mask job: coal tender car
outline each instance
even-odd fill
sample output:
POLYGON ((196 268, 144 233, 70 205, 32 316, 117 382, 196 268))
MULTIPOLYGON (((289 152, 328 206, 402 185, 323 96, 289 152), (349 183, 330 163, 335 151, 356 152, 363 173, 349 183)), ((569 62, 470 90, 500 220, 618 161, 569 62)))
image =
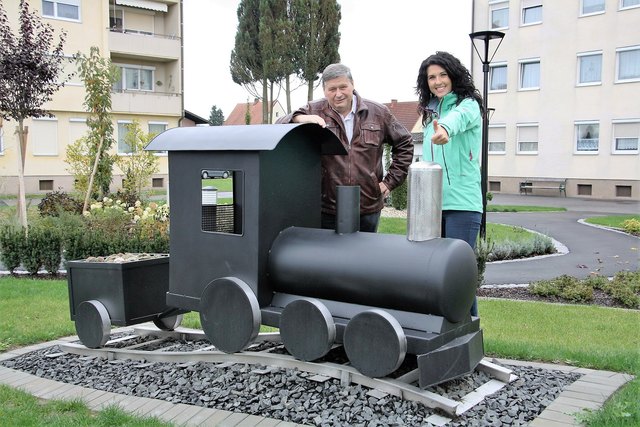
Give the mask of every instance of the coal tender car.
POLYGON ((421 388, 471 372, 484 356, 480 320, 469 315, 477 284, 477 265, 473 250, 464 241, 442 238, 414 242, 404 236, 359 232, 359 187, 340 187, 337 230, 320 230, 320 201, 321 155, 346 155, 346 149, 330 131, 314 124, 270 125, 175 128, 158 135, 146 149, 169 152, 169 193, 171 206, 170 277, 167 305, 186 311, 198 311, 205 334, 217 349, 230 353, 242 351, 256 339, 261 324, 279 328, 283 345, 295 357, 309 362, 323 357, 335 344, 342 344, 351 364, 363 374, 372 377, 386 377, 398 369, 408 355, 416 358, 421 388), (212 187, 202 180, 203 171, 229 171, 230 180, 212 187))

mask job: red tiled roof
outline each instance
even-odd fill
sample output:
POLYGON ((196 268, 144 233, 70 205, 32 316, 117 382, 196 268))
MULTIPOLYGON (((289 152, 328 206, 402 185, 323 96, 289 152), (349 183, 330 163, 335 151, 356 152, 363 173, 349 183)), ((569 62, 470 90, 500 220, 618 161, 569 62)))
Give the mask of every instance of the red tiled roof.
POLYGON ((393 98, 391 102, 383 104, 388 107, 392 113, 403 126, 410 132, 414 127, 420 117, 420 116, 417 110, 419 104, 418 101, 413 101, 399 102, 393 98))
MULTIPOLYGON (((251 120, 249 124, 253 125, 256 124, 262 124, 262 102, 258 100, 254 100, 253 102, 238 103, 224 122, 224 125, 245 125, 246 123, 245 119, 247 108, 247 104, 249 104, 249 108, 251 120)), ((277 101, 273 101, 274 106, 277 101)))

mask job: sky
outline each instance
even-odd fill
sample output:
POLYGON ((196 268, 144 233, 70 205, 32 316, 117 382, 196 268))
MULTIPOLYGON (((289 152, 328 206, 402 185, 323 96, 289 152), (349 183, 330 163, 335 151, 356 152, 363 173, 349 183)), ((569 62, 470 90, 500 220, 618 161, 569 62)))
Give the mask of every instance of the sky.
MULTIPOLYGON (((415 87, 418 70, 422 61, 437 50, 448 51, 460 59, 469 68, 471 64, 472 46, 469 36, 471 31, 472 0, 339 0, 342 17, 340 24, 341 41, 339 51, 342 63, 351 69, 355 88, 363 97, 386 104, 393 99, 400 101, 416 101, 415 87)), ((184 69, 185 109, 208 120, 213 104, 221 109, 226 119, 235 105, 254 98, 243 87, 234 83, 229 70, 230 53, 233 49, 237 25, 237 7, 240 0, 184 0, 184 69)), ((307 86, 303 86, 292 92, 292 109, 298 108, 306 103, 307 86)), ((314 91, 314 99, 323 97, 321 87, 314 91)), ((286 99, 282 90, 279 100, 286 110, 286 99)))

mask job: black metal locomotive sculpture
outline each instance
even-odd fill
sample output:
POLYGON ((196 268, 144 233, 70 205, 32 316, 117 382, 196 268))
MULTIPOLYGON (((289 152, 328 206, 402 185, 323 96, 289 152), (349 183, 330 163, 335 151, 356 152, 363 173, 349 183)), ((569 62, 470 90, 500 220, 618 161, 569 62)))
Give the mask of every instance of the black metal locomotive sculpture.
POLYGON ((416 356, 421 388, 471 372, 483 357, 483 345, 479 319, 469 316, 478 277, 474 251, 463 241, 438 238, 417 242, 402 236, 358 232, 359 198, 358 187, 340 187, 337 231, 320 229, 320 184, 322 155, 345 155, 345 148, 330 131, 312 124, 178 128, 159 134, 146 149, 169 152, 169 191, 171 206, 170 275, 167 305, 185 311, 199 311, 204 333, 218 349, 229 353, 242 351, 256 338, 261 324, 279 327, 284 346, 294 357, 309 361, 322 357, 336 344, 342 343, 351 364, 366 376, 378 377, 392 374, 403 362, 407 354, 416 356), (202 170, 229 172, 233 184, 230 191, 217 192, 202 180, 202 170))

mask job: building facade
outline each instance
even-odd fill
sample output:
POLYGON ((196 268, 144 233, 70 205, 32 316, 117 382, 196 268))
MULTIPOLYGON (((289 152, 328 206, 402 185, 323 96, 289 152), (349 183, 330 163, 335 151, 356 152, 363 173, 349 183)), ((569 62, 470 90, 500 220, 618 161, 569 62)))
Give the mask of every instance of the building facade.
MULTIPOLYGON (((518 193, 522 181, 535 178, 551 178, 566 179, 566 196, 600 199, 640 200, 640 30, 640 0, 475 0, 473 15, 473 31, 502 31, 505 35, 490 65, 488 76, 489 138, 489 190, 493 192, 518 193)), ((482 92, 483 68, 479 56, 474 53, 472 71, 474 79, 482 92)), ((490 45, 491 54, 496 44, 495 39, 490 45)))
MULTIPOLYGON (((108 57, 119 70, 119 80, 114 84, 112 92, 112 114, 116 144, 111 148, 112 153, 122 156, 129 155, 130 149, 124 141, 128 125, 137 120, 144 132, 156 134, 178 125, 183 114, 182 37, 182 0, 31 0, 31 10, 39 14, 43 22, 51 25, 55 31, 54 42, 63 29, 67 34, 64 50, 68 58, 64 75, 73 73, 78 69, 72 56, 79 52, 88 56, 92 46, 98 47, 102 56, 108 57)), ((54 190, 72 191, 74 178, 67 170, 66 147, 80 138, 88 131, 83 103, 86 91, 81 80, 76 73, 44 108, 53 114, 53 118, 27 119, 24 124, 29 128, 24 174, 27 194, 42 194, 54 190)), ((0 194, 17 194, 17 135, 15 131, 17 123, 5 120, 0 128, 0 194)), ((160 170, 152 179, 153 187, 166 188, 168 171, 166 154, 158 153, 160 170)), ((3 2, 11 24, 17 34, 19 14, 18 1, 3 2)), ((114 165, 112 191, 122 187, 122 172, 114 165)))

